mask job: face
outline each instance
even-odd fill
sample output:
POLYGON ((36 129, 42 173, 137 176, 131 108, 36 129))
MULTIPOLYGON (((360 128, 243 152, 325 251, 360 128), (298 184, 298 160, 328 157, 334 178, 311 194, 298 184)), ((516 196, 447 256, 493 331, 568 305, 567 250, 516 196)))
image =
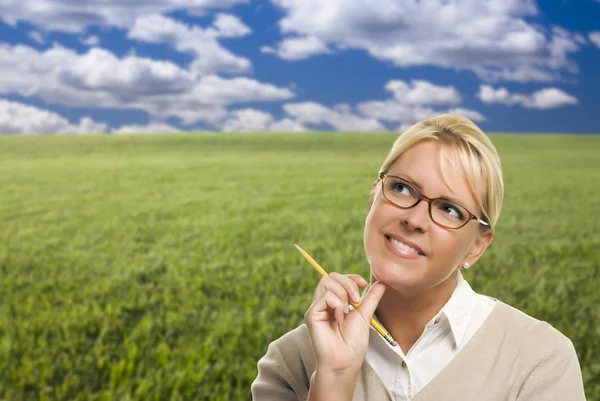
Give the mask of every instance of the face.
MULTIPOLYGON (((466 262, 473 265, 490 243, 493 236, 493 231, 484 236, 480 235, 479 223, 473 220, 460 229, 454 230, 441 227, 432 221, 428 210, 429 204, 423 200, 411 209, 401 209, 385 200, 381 191, 381 182, 379 182, 374 200, 366 220, 364 235, 365 252, 371 268, 372 277, 407 295, 446 285, 460 267, 466 262)), ((469 188, 468 183, 461 170, 452 170, 450 165, 445 166, 447 185, 444 180, 440 168, 438 154, 440 141, 427 140, 419 143, 401 155, 390 167, 386 174, 403 178, 419 187, 423 194, 431 198, 443 197, 453 199, 479 217, 483 214, 469 188)))

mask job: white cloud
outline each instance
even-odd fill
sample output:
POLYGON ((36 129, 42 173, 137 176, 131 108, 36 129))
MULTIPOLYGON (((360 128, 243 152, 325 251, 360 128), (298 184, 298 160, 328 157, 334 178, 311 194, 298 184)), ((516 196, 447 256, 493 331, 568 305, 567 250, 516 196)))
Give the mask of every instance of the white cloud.
POLYGON ((532 93, 531 102, 531 107, 539 109, 546 109, 563 107, 569 105, 578 104, 578 99, 557 88, 546 88, 532 93))
POLYGON ((520 105, 527 108, 538 109, 546 109, 557 108, 578 103, 578 99, 557 88, 552 87, 539 90, 530 95, 511 93, 505 88, 502 87, 497 89, 487 85, 481 85, 480 90, 477 96, 482 102, 489 104, 520 105))
POLYGON ((563 72, 576 73, 575 65, 568 58, 570 54, 578 51, 580 43, 578 36, 559 28, 546 31, 533 21, 538 14, 535 0, 445 0, 415 1, 381 0, 375 8, 367 1, 271 0, 275 5, 279 6, 285 16, 278 22, 284 35, 316 38, 326 46, 363 50, 375 58, 403 67, 423 65, 430 65, 446 68, 471 70, 485 80, 548 81, 558 79, 563 72))
POLYGON ((479 92, 476 96, 483 102, 489 104, 495 104, 493 103, 509 105, 521 104, 523 105, 527 103, 528 99, 527 95, 517 94, 511 94, 506 88, 502 88, 494 89, 493 87, 486 85, 481 85, 479 92))
POLYGON ((89 47, 97 46, 100 44, 100 40, 98 36, 92 35, 89 36, 83 39, 81 39, 81 43, 82 43, 89 47))
POLYGON ((439 86, 423 80, 412 80, 410 85, 403 81, 399 80, 391 80, 385 86, 386 90, 393 93, 395 99, 399 102, 409 105, 424 105, 447 104, 458 104, 462 101, 459 92, 452 86, 439 86))
POLYGON ((139 125, 135 124, 129 125, 125 125, 117 129, 112 130, 112 133, 119 134, 151 133, 172 133, 183 132, 177 128, 170 125, 158 122, 153 122, 146 125, 139 125))
POLYGON ((462 99, 457 89, 452 86, 440 86, 424 80, 414 80, 409 83, 399 80, 392 80, 385 85, 385 89, 393 95, 392 99, 361 102, 357 105, 357 109, 365 116, 393 123, 402 123, 401 127, 409 126, 418 121, 445 113, 459 114, 480 122, 486 118, 477 111, 462 108, 440 109, 439 106, 455 106, 461 103, 462 99))
POLYGON ((273 47, 267 46, 262 46, 261 45, 260 50, 262 53, 271 54, 276 54, 277 52, 273 47))
POLYGON ((228 37, 228 38, 245 36, 250 34, 251 32, 250 28, 243 23, 239 18, 230 14, 218 13, 213 24, 217 32, 219 37, 228 37))
POLYGON ((308 129, 298 122, 287 119, 276 121, 271 114, 263 111, 248 108, 231 112, 230 116, 222 123, 222 130, 226 132, 263 132, 268 131, 293 132, 308 131, 308 129))
POLYGON ((230 117, 222 124, 222 130, 226 132, 241 132, 262 131, 266 131, 268 126, 273 122, 273 116, 270 114, 262 111, 251 109, 245 109, 232 112, 230 117))
POLYGON ((600 47, 600 31, 594 31, 589 34, 589 38, 591 42, 595 44, 599 49, 600 47))
POLYGON ((338 131, 387 131, 387 128, 375 118, 364 118, 350 112, 345 108, 335 110, 314 102, 303 102, 299 103, 288 103, 283 106, 284 110, 298 122, 305 124, 317 124, 315 125, 325 124, 338 131))
POLYGON ((216 122, 226 115, 225 107, 236 103, 287 100, 295 97, 292 91, 244 77, 226 79, 215 75, 199 76, 197 71, 182 68, 170 62, 153 60, 132 55, 120 58, 103 49, 93 48, 82 54, 56 45, 44 52, 22 45, 12 47, 0 44, 0 94, 18 94, 25 97, 38 97, 49 103, 78 107, 128 108, 145 110, 155 119, 163 120, 171 116, 179 117, 186 125, 199 121, 216 122))
POLYGON ((215 21, 216 29, 211 27, 205 29, 194 26, 190 26, 166 17, 157 14, 153 14, 138 18, 128 34, 128 38, 151 43, 166 43, 171 44, 178 50, 182 52, 191 52, 195 56, 191 69, 201 74, 208 74, 218 72, 244 72, 250 70, 251 66, 250 60, 235 55, 220 45, 217 39, 221 37, 241 36, 251 32, 238 18, 224 14, 219 14, 215 21))
POLYGON ((270 48, 265 48, 264 53, 276 53, 281 58, 285 60, 297 60, 304 59, 312 55, 321 54, 326 54, 331 53, 326 44, 315 36, 307 36, 301 37, 287 38, 280 42, 276 51, 270 48))
POLYGON ((434 109, 427 107, 406 105, 394 100, 387 100, 383 101, 370 101, 359 103, 356 108, 364 115, 373 118, 381 120, 393 122, 416 121, 423 119, 435 114, 434 109))
POLYGON ((311 131, 307 127, 295 121, 288 118, 286 118, 272 123, 269 128, 270 131, 279 132, 300 132, 311 131))
POLYGON ((250 2, 247 0, 146 0, 142 2, 115 0, 105 0, 92 4, 88 1, 58 0, 28 0, 26 1, 9 1, 0 2, 0 19, 11 25, 15 25, 17 21, 22 21, 42 27, 47 30, 74 32, 82 32, 87 26, 94 25, 114 26, 126 28, 132 25, 138 17, 155 13, 161 14, 183 9, 192 14, 201 14, 210 8, 226 9, 238 4, 250 2))
POLYGON ((486 117, 480 113, 474 110, 462 108, 458 107, 459 108, 454 108, 439 112, 435 114, 454 114, 463 116, 468 118, 473 121, 478 122, 485 121, 486 117))
POLYGON ((0 134, 57 134, 80 133, 102 133, 106 131, 106 124, 98 123, 87 117, 80 119, 79 124, 75 125, 71 124, 67 119, 53 112, 15 102, 0 99, 0 134))
POLYGON ((29 35, 31 38, 39 44, 44 44, 45 42, 45 41, 41 32, 37 31, 31 31, 29 35))
POLYGON ((106 132, 107 128, 107 124, 97 122, 92 119, 88 117, 84 117, 80 119, 80 120, 78 125, 71 125, 60 131, 59 133, 70 134, 83 134, 98 133, 102 133, 106 132))

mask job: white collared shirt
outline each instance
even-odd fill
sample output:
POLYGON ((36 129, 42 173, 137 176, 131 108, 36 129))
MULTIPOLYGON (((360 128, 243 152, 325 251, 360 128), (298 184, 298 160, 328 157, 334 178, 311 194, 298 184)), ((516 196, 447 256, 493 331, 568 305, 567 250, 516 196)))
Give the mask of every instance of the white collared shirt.
POLYGON ((421 336, 405 356, 400 346, 393 347, 371 326, 370 341, 366 356, 366 360, 379 376, 395 401, 409 401, 438 374, 453 358, 484 322, 495 306, 495 300, 479 294, 475 293, 459 271, 457 279, 457 284, 451 297, 441 310, 427 323, 421 336))

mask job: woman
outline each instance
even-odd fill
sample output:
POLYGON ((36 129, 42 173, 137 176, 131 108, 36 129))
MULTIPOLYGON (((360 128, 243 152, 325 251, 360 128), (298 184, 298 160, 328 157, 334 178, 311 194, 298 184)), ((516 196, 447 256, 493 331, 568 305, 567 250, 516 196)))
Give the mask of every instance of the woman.
POLYGON ((364 231, 364 248, 371 270, 370 285, 358 275, 333 273, 321 279, 314 293, 312 304, 306 313, 304 324, 271 343, 266 354, 258 363, 258 375, 252 386, 253 400, 446 400, 517 400, 522 401, 585 400, 580 367, 572 342, 547 323, 539 321, 497 300, 475 293, 459 272, 474 265, 492 241, 503 198, 503 183, 499 157, 489 138, 466 117, 443 115, 416 124, 399 136, 382 166, 371 191, 371 200, 364 231), (372 317, 382 324, 398 343, 393 347, 369 324, 372 317), (360 303, 356 310, 348 306, 349 298, 360 303), (367 287, 361 300, 358 289, 367 287))

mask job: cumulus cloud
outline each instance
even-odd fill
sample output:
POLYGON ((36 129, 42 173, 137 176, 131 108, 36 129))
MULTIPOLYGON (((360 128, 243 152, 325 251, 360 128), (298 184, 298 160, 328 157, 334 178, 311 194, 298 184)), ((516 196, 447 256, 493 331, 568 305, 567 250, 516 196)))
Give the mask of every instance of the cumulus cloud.
POLYGON ((447 114, 445 113, 460 115, 468 118, 472 120, 473 121, 478 122, 485 121, 486 117, 477 111, 469 109, 459 107, 457 108, 452 108, 436 114, 447 114))
POLYGON ((455 87, 437 85, 425 80, 415 80, 408 82, 397 80, 392 80, 386 83, 385 88, 391 95, 390 99, 368 101, 359 103, 354 107, 348 104, 338 104, 331 108, 315 102, 308 102, 288 103, 283 106, 284 110, 293 120, 308 126, 326 126, 338 131, 387 131, 388 129, 384 123, 399 124, 397 130, 402 130, 420 120, 442 114, 449 113, 462 115, 474 121, 482 121, 487 119, 478 111, 457 107, 463 100, 455 87))
POLYGON ((98 46, 100 43, 100 39, 97 37, 99 36, 91 35, 87 37, 82 39, 81 38, 81 43, 82 43, 89 47, 98 46))
POLYGON ((111 132, 117 134, 125 134, 148 133, 172 133, 183 132, 177 128, 167 124, 159 122, 152 122, 145 125, 140 125, 136 124, 128 125, 121 126, 120 128, 112 130, 111 132))
POLYGON ((288 103, 283 106, 284 110, 297 121, 304 124, 313 124, 317 125, 324 124, 338 131, 387 131, 387 128, 375 118, 362 117, 353 113, 345 106, 336 109, 332 109, 314 102, 301 102, 299 103, 288 103))
POLYGON ((532 21, 539 13, 535 0, 451 0, 411 1, 381 0, 375 8, 368 2, 361 1, 351 2, 311 0, 270 0, 284 12, 279 24, 283 35, 315 38, 325 46, 364 50, 373 57, 403 67, 423 65, 430 65, 446 68, 471 70, 484 80, 545 81, 560 79, 561 73, 576 73, 576 68, 569 55, 579 50, 580 38, 559 27, 546 31, 532 21))
POLYGON ((258 132, 267 131, 292 132, 309 131, 306 127, 299 123, 288 118, 277 121, 270 113, 254 109, 249 108, 231 112, 229 117, 222 123, 222 130, 226 132, 258 132))
POLYGON ((130 55, 120 58, 104 49, 92 48, 82 55, 57 45, 42 52, 23 45, 12 46, 0 44, 0 94, 18 94, 25 97, 38 97, 50 103, 79 107, 127 108, 145 110, 155 119, 163 120, 172 116, 179 117, 186 125, 200 121, 215 122, 227 115, 225 107, 237 103, 287 100, 293 98, 294 94, 291 90, 260 82, 246 77, 224 78, 214 75, 201 76, 191 68, 185 69, 167 61, 159 61, 130 55))
POLYGON ((78 125, 72 124, 65 118, 53 112, 15 102, 0 99, 0 134, 60 134, 79 133, 83 134, 90 133, 105 133, 107 128, 106 124, 96 122, 88 117, 81 118, 78 125))
POLYGON ((278 44, 277 50, 269 47, 260 48, 263 53, 274 53, 284 60, 297 60, 304 59, 312 55, 321 54, 326 54, 331 53, 326 44, 315 36, 307 36, 303 37, 286 38, 278 44))
POLYGON ((359 103, 356 108, 364 115, 372 118, 392 122, 417 121, 427 117, 435 113, 434 109, 428 107, 404 105, 394 100, 386 100, 382 101, 370 101, 359 103))
POLYGON ((489 104, 519 105, 533 109, 549 109, 562 107, 579 103, 578 99, 557 88, 552 87, 539 90, 529 95, 515 93, 511 93, 505 88, 501 87, 497 89, 487 85, 481 85, 477 97, 483 102, 489 104))
POLYGON ((267 54, 276 54, 277 52, 273 47, 267 46, 261 46, 260 49, 261 52, 267 54))
POLYGON ((365 116, 376 119, 393 123, 402 123, 401 127, 406 127, 420 120, 444 113, 460 114, 475 121, 486 120, 482 114, 476 111, 457 107, 447 108, 461 103, 462 99, 457 89, 452 86, 440 86, 424 80, 414 80, 409 83, 399 80, 392 80, 385 85, 385 89, 392 94, 393 98, 385 100, 378 100, 362 102, 357 105, 359 112, 365 116))
POLYGON ((248 35, 251 33, 251 29, 247 26, 237 17, 231 14, 219 13, 216 17, 215 22, 214 20, 213 25, 219 37, 228 37, 226 38, 240 37, 248 35))
POLYGON ((595 44, 599 49, 600 47, 600 31, 594 31, 589 34, 589 38, 591 42, 595 44))
POLYGON ((192 14, 203 14, 207 9, 214 8, 226 9, 240 3, 248 3, 250 0, 146 0, 142 2, 115 0, 104 0, 91 5, 89 1, 57 0, 29 0, 25 1, 9 1, 0 2, 0 19, 13 26, 20 20, 49 30, 72 32, 83 32, 88 25, 113 26, 126 28, 132 25, 137 18, 151 14, 164 14, 178 10, 184 10, 192 14))
POLYGON ((39 44, 44 44, 45 42, 44 38, 41 32, 37 31, 31 31, 29 35, 31 38, 39 44))
POLYGON ((250 60, 235 55, 220 45, 217 39, 221 37, 230 37, 243 36, 250 33, 250 29, 241 22, 238 18, 231 15, 223 14, 217 15, 212 27, 202 28, 195 26, 190 26, 158 14, 153 14, 138 18, 128 34, 128 38, 151 43, 167 43, 172 45, 179 51, 192 53, 195 57, 191 68, 201 74, 208 74, 218 72, 227 72, 232 73, 248 71, 251 67, 250 60))
POLYGON ((424 105, 447 104, 459 104, 461 101, 461 97, 458 91, 452 86, 441 86, 430 83, 432 82, 421 80, 412 80, 410 84, 400 80, 392 80, 385 85, 385 89, 393 94, 396 101, 409 105, 424 105))
POLYGON ((295 121, 288 118, 283 119, 278 121, 273 122, 269 127, 269 131, 280 132, 301 132, 310 131, 310 129, 299 123, 295 121))

